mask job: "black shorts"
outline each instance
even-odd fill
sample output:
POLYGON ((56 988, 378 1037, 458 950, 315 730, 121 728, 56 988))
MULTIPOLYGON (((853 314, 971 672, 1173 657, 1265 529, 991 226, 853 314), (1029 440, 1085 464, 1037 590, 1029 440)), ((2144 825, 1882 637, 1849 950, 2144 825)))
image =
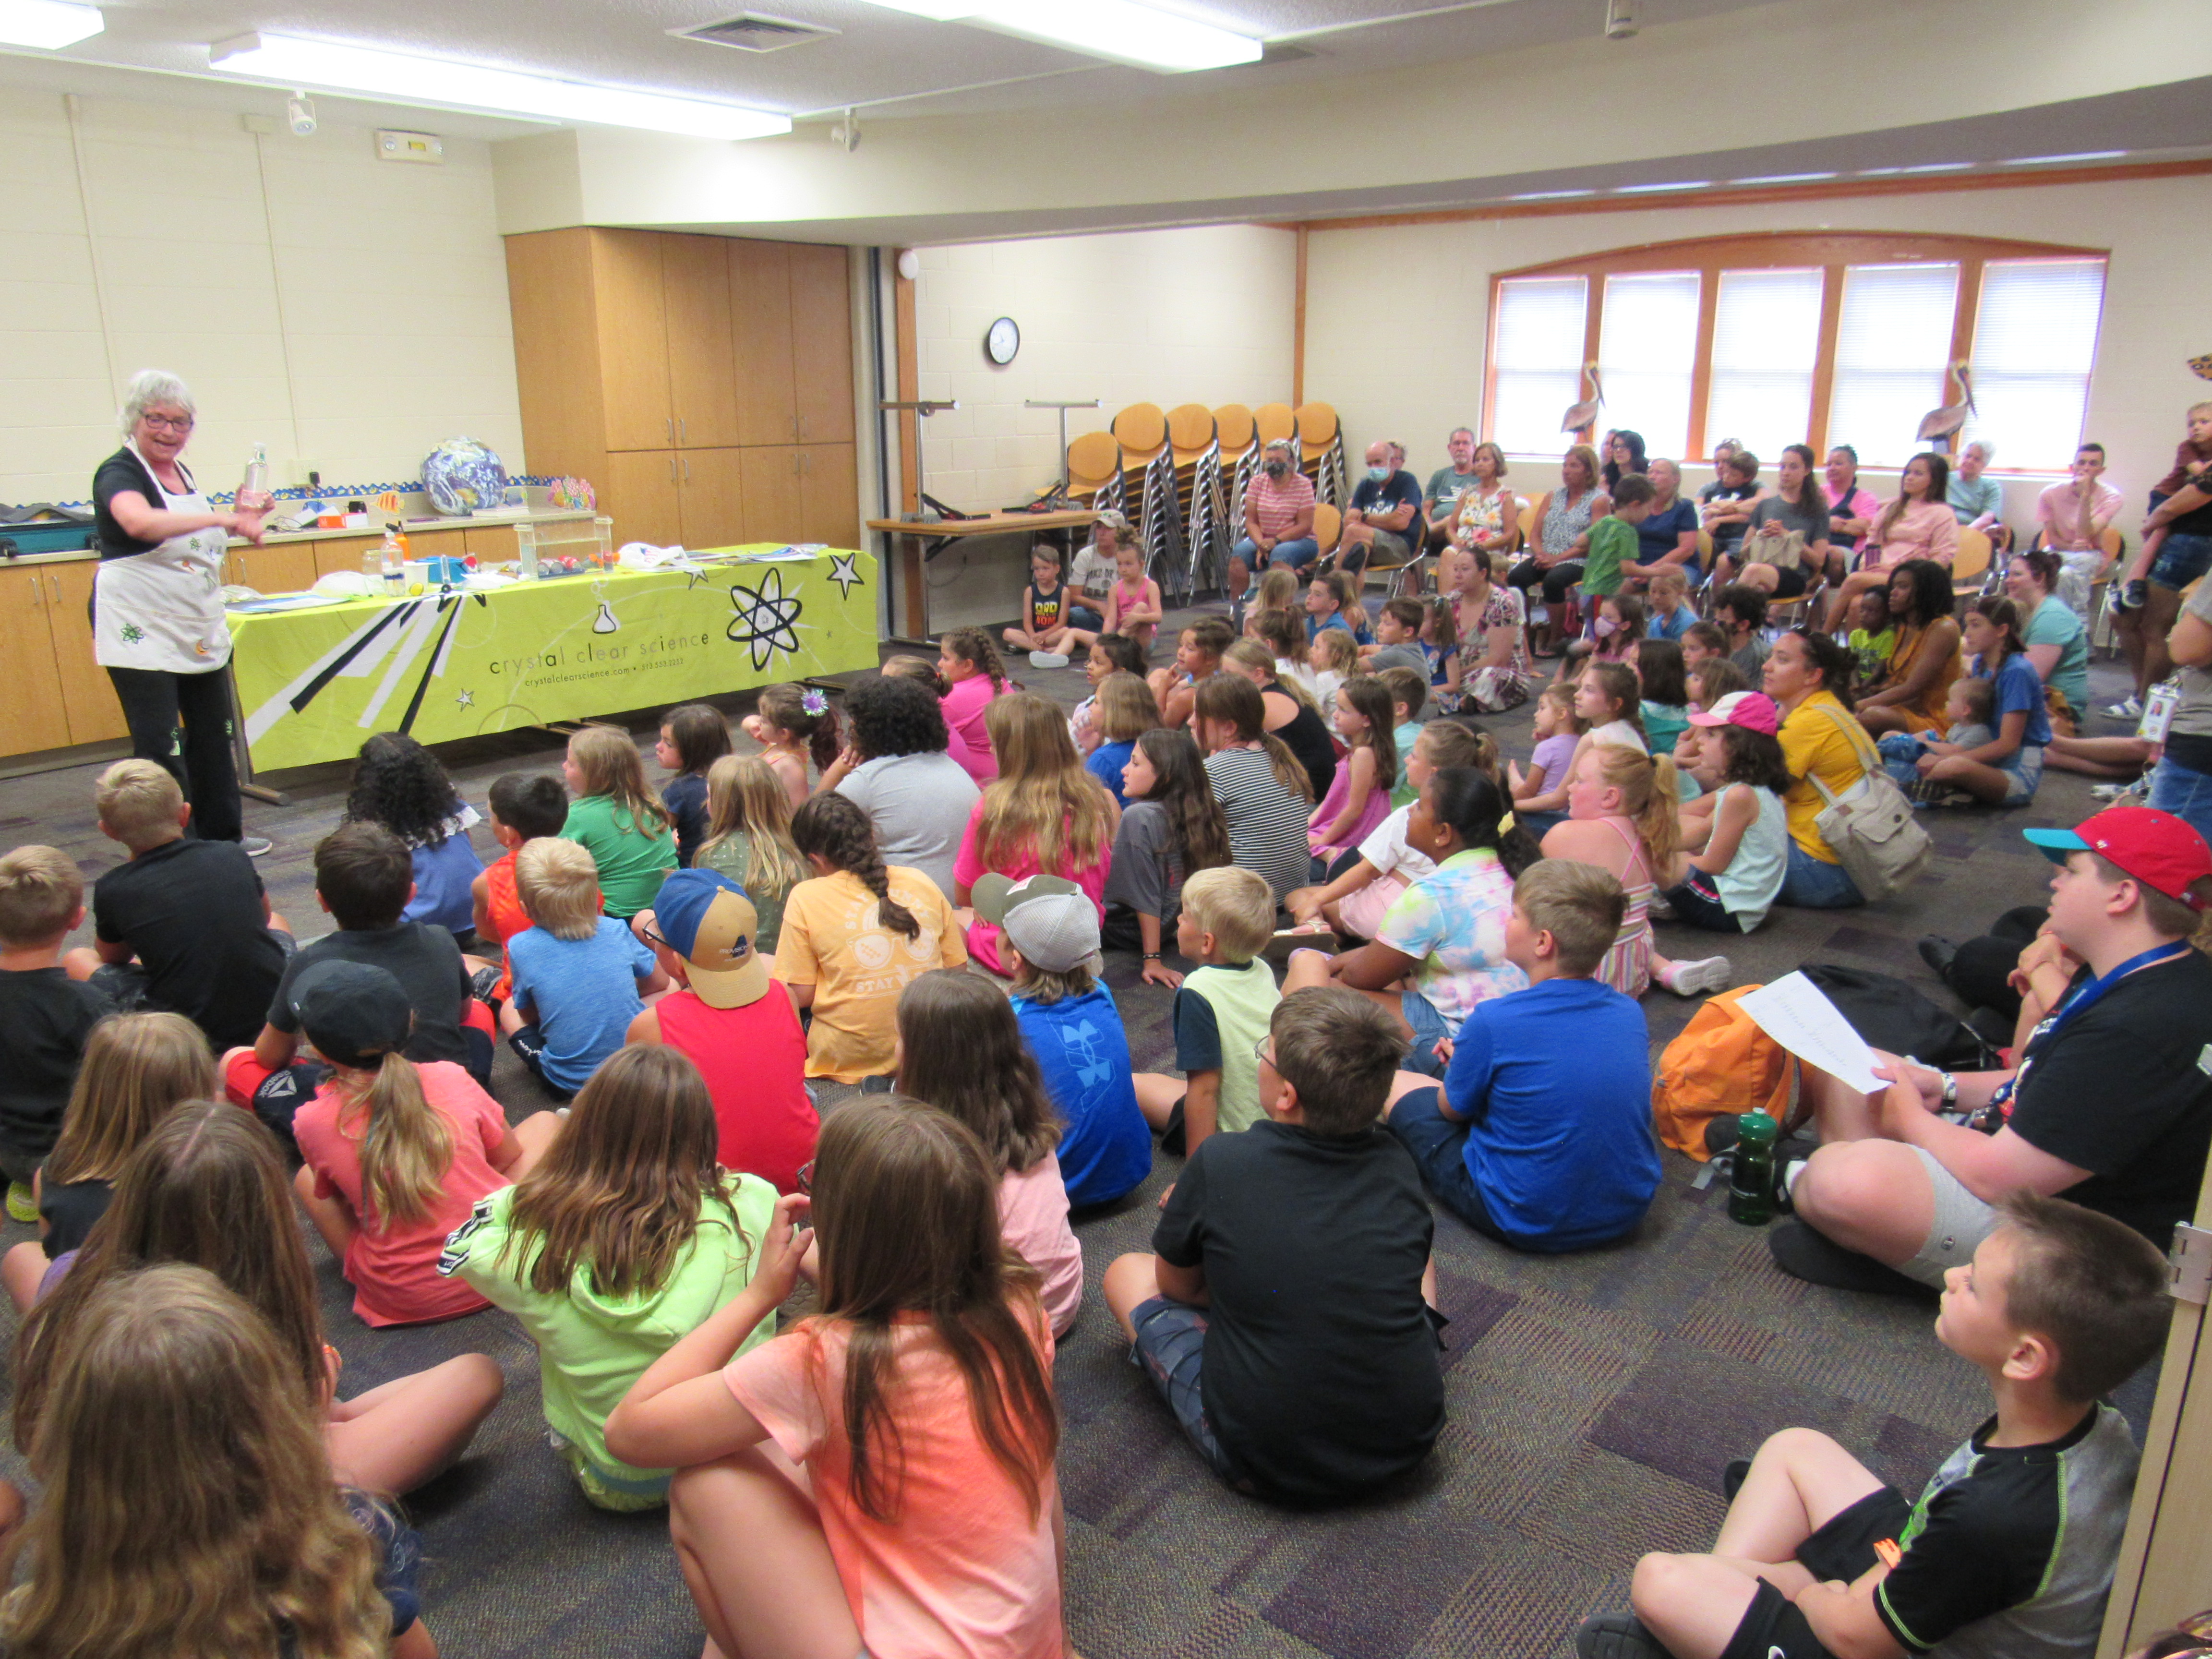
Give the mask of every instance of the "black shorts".
MULTIPOLYGON (((1853 1583, 1879 1560, 1875 1546, 1881 1540, 1894 1540, 1909 1520, 1912 1506, 1897 1489, 1884 1486, 1839 1512, 1799 1546, 1795 1559, 1820 1581, 1853 1583)), ((1832 1659, 1795 1603, 1771 1583, 1763 1580, 1720 1659, 1832 1659)))

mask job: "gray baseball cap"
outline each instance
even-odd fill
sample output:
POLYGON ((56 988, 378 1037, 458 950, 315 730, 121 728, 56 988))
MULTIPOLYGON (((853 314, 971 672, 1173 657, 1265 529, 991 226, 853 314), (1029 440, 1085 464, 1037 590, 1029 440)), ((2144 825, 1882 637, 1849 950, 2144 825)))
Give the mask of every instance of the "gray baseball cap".
POLYGON ((1100 963, 1099 918, 1096 904, 1078 884, 1063 878, 1038 874, 1018 882, 995 872, 979 878, 971 890, 971 901, 977 915, 1000 928, 1024 960, 1045 973, 1066 973, 1083 966, 1097 967, 1100 963))

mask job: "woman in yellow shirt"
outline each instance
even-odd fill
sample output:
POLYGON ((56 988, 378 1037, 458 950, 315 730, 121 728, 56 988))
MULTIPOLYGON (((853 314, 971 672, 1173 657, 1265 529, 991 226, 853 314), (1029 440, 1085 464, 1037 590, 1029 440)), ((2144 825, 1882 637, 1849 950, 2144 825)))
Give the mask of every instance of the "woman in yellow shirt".
POLYGON ((1790 839, 1787 872, 1778 902, 1802 908, 1834 908, 1862 905, 1865 899, 1819 831, 1815 820, 1827 804, 1814 779, 1837 797, 1846 793, 1881 764, 1873 741, 1850 711, 1852 659, 1847 647, 1828 635, 1799 629, 1785 633, 1778 640, 1762 670, 1762 687, 1784 713, 1778 736, 1793 785, 1783 796, 1790 839))

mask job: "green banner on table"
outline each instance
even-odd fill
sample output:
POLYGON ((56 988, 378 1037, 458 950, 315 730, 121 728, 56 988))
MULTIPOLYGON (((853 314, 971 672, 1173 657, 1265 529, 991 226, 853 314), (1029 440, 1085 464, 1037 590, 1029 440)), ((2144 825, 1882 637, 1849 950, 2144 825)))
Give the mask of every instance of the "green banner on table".
POLYGON ((830 550, 811 557, 702 564, 695 569, 593 573, 514 585, 488 592, 453 592, 230 615, 235 680, 255 767, 273 769, 351 757, 371 733, 404 730, 427 744, 665 704, 799 678, 874 666, 878 659, 875 595, 860 574, 860 553, 830 550))

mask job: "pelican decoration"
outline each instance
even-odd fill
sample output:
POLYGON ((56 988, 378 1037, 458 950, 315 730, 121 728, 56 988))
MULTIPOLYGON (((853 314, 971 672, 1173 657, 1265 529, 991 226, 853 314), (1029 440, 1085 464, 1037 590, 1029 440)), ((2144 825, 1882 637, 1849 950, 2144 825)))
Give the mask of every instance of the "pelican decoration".
POLYGON ((2188 366, 2198 378, 2212 381, 2212 354, 2190 358, 2188 366))
POLYGON ((1955 453, 1957 437, 1970 413, 1978 413, 1972 391, 1969 366, 1963 361, 1948 364, 1948 377, 1956 379, 1964 401, 1934 409, 1922 418, 1916 436, 1922 442, 1942 442, 1947 453, 1955 453))
POLYGON ((1573 404, 1565 412, 1560 430, 1568 434, 1583 433, 1593 426, 1604 399, 1598 364, 1593 362, 1583 365, 1583 374, 1590 384, 1594 395, 1588 399, 1573 404))

